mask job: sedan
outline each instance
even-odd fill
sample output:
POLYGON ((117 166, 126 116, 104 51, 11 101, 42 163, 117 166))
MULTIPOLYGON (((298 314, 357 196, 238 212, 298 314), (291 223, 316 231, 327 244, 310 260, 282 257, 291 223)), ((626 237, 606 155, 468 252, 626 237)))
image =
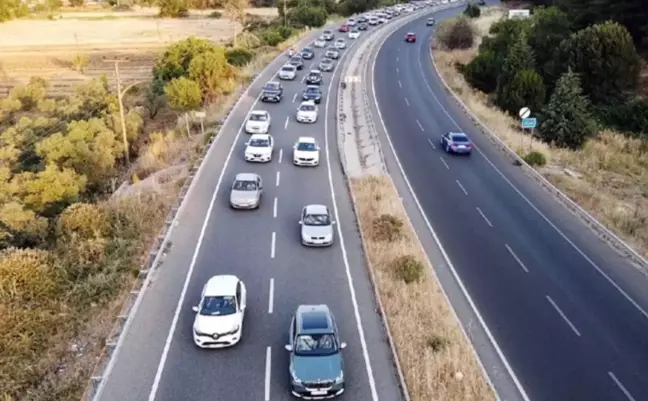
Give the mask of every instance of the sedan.
POLYGON ((296 78, 297 72, 297 67, 294 67, 296 66, 289 64, 285 64, 287 65, 282 66, 279 72, 279 78, 282 80, 293 80, 296 78))
POLYGON ((249 162, 270 162, 272 158, 273 148, 274 144, 272 136, 268 134, 254 134, 246 144, 246 148, 244 154, 245 160, 249 162))
POLYGON ((294 56, 290 58, 289 64, 295 66, 297 70, 302 70, 304 66, 304 63, 302 57, 298 56, 294 56))
POLYGON ((427 19, 426 25, 429 26, 433 26, 435 23, 435 19, 431 17, 427 19))
POLYGON ((312 247, 327 246, 331 246, 334 241, 334 233, 333 226, 335 222, 331 220, 330 213, 327 206, 318 204, 312 204, 304 207, 301 216, 299 223, 301 226, 301 241, 303 245, 312 247))
POLYGON ((332 59, 325 57, 320 62, 318 66, 318 67, 320 71, 329 72, 333 71, 334 67, 334 63, 332 59))
POLYGON ((319 166, 319 158, 320 146, 314 137, 299 137, 293 148, 293 164, 296 166, 319 166))
POLYGON ((450 132, 443 135, 440 140, 442 148, 448 153, 466 154, 470 156, 473 146, 468 136, 464 133, 454 133, 450 132))
POLYGON ((305 47, 301 52, 301 57, 305 60, 309 60, 314 58, 315 54, 313 49, 309 47, 305 47))
POLYGON ((321 36, 313 42, 313 46, 316 48, 325 48, 326 46, 326 42, 323 36, 321 36))
POLYGON ((329 47, 326 52, 325 55, 326 58, 333 59, 339 59, 340 55, 340 51, 332 47, 329 47))
POLYGON ((344 39, 342 38, 337 38, 335 42, 335 48, 338 49, 345 49, 346 47, 346 43, 344 39))
POLYGON ((360 35, 360 31, 355 29, 353 29, 348 33, 348 37, 351 39, 358 39, 360 35))
POLYGON ((252 173, 241 173, 236 175, 230 194, 230 206, 234 209, 255 209, 259 207, 263 191, 262 179, 259 175, 252 173))
POLYGON ((240 341, 246 306, 246 288, 244 284, 236 275, 218 275, 210 278, 203 288, 199 304, 192 308, 196 315, 193 326, 193 341, 199 348, 222 348, 235 345, 240 341))
POLYGON ((244 128, 246 133, 251 134, 267 134, 270 128, 271 123, 271 119, 270 115, 267 111, 261 110, 254 110, 250 112, 244 128))
POLYGON ((416 42, 416 35, 414 33, 410 32, 409 34, 408 32, 405 38, 405 42, 409 42, 412 43, 416 42))

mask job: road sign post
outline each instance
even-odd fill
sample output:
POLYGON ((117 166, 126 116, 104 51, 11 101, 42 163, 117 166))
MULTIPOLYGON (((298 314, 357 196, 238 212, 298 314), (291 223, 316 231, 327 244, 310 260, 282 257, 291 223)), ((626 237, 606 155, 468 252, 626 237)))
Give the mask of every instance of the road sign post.
MULTIPOLYGON (((521 119, 521 126, 524 133, 527 128, 530 132, 531 139, 530 140, 530 149, 531 151, 534 132, 535 127, 536 129, 537 124, 537 120, 535 117, 531 118, 531 111, 529 107, 522 107, 519 111, 519 116, 521 119)), ((524 152, 524 147, 523 138, 524 138, 522 135, 520 147, 522 152, 524 152)))

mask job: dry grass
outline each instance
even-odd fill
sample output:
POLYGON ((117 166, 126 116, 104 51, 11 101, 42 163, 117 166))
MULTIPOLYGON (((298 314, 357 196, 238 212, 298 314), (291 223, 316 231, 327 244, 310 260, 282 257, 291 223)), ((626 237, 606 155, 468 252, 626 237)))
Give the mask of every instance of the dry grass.
MULTIPOLYGON (((576 151, 553 148, 544 143, 523 134, 519 128, 519 121, 508 116, 495 107, 486 95, 471 88, 455 67, 456 63, 468 63, 477 55, 476 47, 462 51, 446 51, 433 47, 432 54, 440 73, 451 88, 483 123, 505 143, 520 154, 529 150, 529 147, 544 154, 547 159, 547 165, 537 169, 543 176, 567 194, 573 200, 631 245, 644 257, 648 257, 648 144, 608 130, 601 132, 597 138, 589 141, 582 150, 576 151), (565 169, 574 174, 566 174, 565 169)), ((476 21, 481 35, 487 33, 489 27, 503 15, 502 9, 492 8, 476 21)))
POLYGON ((426 274, 430 267, 421 245, 407 221, 407 217, 397 192, 389 178, 383 176, 350 180, 350 187, 355 199, 368 260, 375 276, 377 288, 380 294, 412 401, 486 401, 495 399, 494 393, 484 376, 474 351, 464 335, 445 297, 435 276, 426 274), (425 267, 419 280, 405 284, 405 278, 394 265, 394 261, 404 257, 425 267), (376 216, 388 216, 377 221, 376 216), (388 229, 394 231, 387 236, 388 229))

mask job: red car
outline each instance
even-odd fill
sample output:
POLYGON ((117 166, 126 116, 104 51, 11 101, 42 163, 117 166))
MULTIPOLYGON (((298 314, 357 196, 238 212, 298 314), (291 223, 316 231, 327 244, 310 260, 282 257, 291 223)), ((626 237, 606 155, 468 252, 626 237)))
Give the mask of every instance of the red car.
POLYGON ((416 42, 416 36, 415 34, 410 32, 409 34, 408 32, 405 38, 405 41, 408 42, 416 42))
POLYGON ((349 26, 345 24, 345 25, 340 26, 339 31, 340 32, 347 32, 351 29, 350 28, 349 26))

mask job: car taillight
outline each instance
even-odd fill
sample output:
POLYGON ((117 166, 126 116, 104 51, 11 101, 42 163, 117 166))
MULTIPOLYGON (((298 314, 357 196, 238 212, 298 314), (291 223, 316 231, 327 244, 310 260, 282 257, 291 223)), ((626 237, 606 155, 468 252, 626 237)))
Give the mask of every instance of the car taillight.
POLYGON ((452 147, 456 147, 456 143, 452 142, 450 142, 450 146, 452 147))
POLYGON ((467 148, 471 148, 472 146, 473 145, 469 143, 467 144, 466 145, 467 148))

